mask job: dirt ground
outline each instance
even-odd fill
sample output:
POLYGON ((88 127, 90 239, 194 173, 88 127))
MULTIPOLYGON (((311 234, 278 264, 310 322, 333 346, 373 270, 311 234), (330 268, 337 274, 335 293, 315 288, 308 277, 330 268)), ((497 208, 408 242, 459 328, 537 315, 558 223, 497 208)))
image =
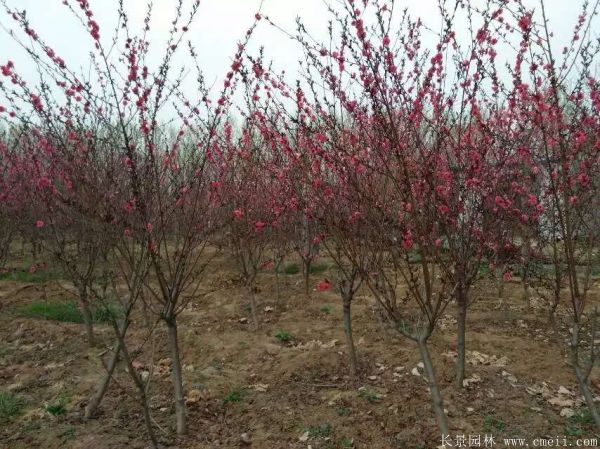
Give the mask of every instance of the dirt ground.
MULTIPOLYGON (((183 439, 174 437, 174 417, 165 327, 159 323, 154 334, 154 349, 142 326, 133 325, 132 346, 143 346, 136 360, 136 368, 151 373, 150 402, 160 442, 167 447, 193 449, 253 447, 257 449, 434 448, 441 444, 416 345, 392 332, 380 322, 372 299, 364 290, 353 304, 353 323, 361 369, 360 380, 353 382, 349 377, 341 318, 341 301, 336 291, 314 291, 309 300, 304 296, 300 274, 282 276, 282 299, 276 300, 274 274, 265 273, 259 278, 260 330, 252 331, 243 288, 236 283, 231 264, 222 257, 204 281, 203 290, 212 292, 190 304, 179 319, 189 420, 189 435, 183 439), (282 330, 292 336, 289 342, 280 342, 274 335, 282 330)), ((467 341, 468 356, 466 388, 459 390, 455 384, 454 356, 456 323, 451 305, 430 343, 453 435, 482 435, 494 435, 497 447, 505 447, 500 440, 505 437, 533 438, 595 438, 596 432, 586 414, 566 357, 568 330, 566 310, 559 309, 560 333, 549 327, 545 303, 533 293, 532 308, 526 306, 519 283, 515 281, 507 284, 502 302, 493 283, 483 282, 471 293, 477 299, 469 311, 467 341)), ((21 415, 0 426, 0 449, 59 448, 79 449, 148 447, 142 416, 129 377, 121 365, 102 405, 99 417, 86 422, 81 418, 84 405, 102 374, 101 354, 108 358, 106 347, 111 345, 111 330, 106 326, 95 326, 104 344, 90 350, 85 343, 83 325, 22 318, 15 313, 15 306, 36 300, 67 297, 68 282, 55 280, 31 285, 9 281, 0 281, 0 391, 18 393, 25 405, 21 415), (62 398, 67 412, 53 417, 43 405, 62 398)), ((312 276, 313 285, 329 275, 326 271, 312 276)), ((600 387, 593 371, 592 388, 600 395, 600 387)), ((598 286, 592 293, 592 300, 598 302, 598 286)))

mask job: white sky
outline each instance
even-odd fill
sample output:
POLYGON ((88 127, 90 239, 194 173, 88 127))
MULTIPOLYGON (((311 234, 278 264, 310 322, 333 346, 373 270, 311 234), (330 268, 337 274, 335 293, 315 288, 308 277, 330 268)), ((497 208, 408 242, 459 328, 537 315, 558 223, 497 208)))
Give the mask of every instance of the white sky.
MULTIPOLYGON (((202 0, 198 16, 188 35, 199 51, 201 65, 209 84, 216 81, 218 89, 235 53, 237 41, 242 38, 260 4, 260 0, 202 0)), ((71 68, 86 67, 89 52, 93 46, 93 41, 60 0, 5 0, 9 6, 27 10, 32 27, 49 43, 71 68)), ((295 32, 295 19, 299 16, 315 36, 322 38, 326 36, 328 16, 324 0, 264 0, 263 13, 290 32, 295 32)), ((252 49, 265 46, 267 60, 275 60, 275 68, 286 69, 292 81, 296 76, 297 61, 302 57, 298 44, 291 41, 263 21, 252 40, 252 49)), ((545 0, 551 25, 561 46, 569 41, 582 0, 545 0)), ((17 72, 30 81, 35 74, 28 55, 20 49, 6 31, 0 28, 0 64, 4 64, 9 58, 15 62, 17 72)), ((157 50, 165 40, 174 12, 175 0, 154 0, 155 8, 151 42, 157 50)), ((116 0, 89 0, 101 29, 102 43, 107 44, 116 23, 116 0)), ((422 17, 425 23, 434 25, 438 19, 437 0, 397 0, 397 10, 407 6, 413 17, 422 17)), ((130 22, 134 30, 139 30, 145 10, 146 0, 124 0, 127 9, 130 13, 130 22)), ((0 11, 0 24, 11 29, 17 26, 4 11, 0 11)), ((533 6, 539 5, 539 0, 527 0, 533 6)), ((69 0, 76 7, 75 0, 69 0)), ((158 51, 155 58, 161 57, 158 51)), ((181 53, 185 56, 185 47, 181 53)), ((192 0, 185 0, 188 5, 192 0)), ((479 3, 483 0, 472 0, 479 3)))

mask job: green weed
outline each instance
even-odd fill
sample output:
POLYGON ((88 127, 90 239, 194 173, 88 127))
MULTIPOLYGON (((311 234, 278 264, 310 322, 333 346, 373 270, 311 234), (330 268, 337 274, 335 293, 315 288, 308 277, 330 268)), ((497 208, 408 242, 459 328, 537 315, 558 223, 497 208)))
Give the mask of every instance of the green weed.
POLYGON ((0 392, 0 423, 5 424, 19 416, 22 412, 24 401, 18 396, 12 393, 8 392, 0 392))
MULTIPOLYGON (((80 323, 84 323, 83 315, 74 301, 58 300, 51 301, 37 301, 17 307, 16 312, 19 316, 29 318, 63 322, 80 323)), ((116 306, 112 306, 108 308, 102 307, 98 307, 93 310, 93 323, 105 323, 111 320, 111 317, 120 315, 116 306)))
POLYGON ((280 330, 275 333, 274 336, 278 341, 282 343, 286 343, 290 342, 294 340, 294 338, 292 334, 286 331, 280 330))

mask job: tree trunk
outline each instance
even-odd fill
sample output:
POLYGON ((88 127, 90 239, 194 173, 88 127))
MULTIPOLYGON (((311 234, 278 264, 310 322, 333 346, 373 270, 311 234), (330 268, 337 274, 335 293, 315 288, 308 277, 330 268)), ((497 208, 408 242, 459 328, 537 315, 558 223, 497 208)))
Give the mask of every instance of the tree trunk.
POLYGON ((279 267, 278 265, 275 269, 276 285, 276 300, 277 304, 280 304, 281 300, 281 295, 280 280, 279 271, 279 267))
POLYGON ((466 324, 467 308, 468 304, 467 300, 467 296, 464 291, 460 290, 457 296, 457 333, 457 367, 456 365, 457 373, 457 380, 458 388, 463 388, 463 383, 465 376, 465 369, 466 349, 465 345, 466 337, 466 324))
POLYGON ((549 317, 549 324, 553 326, 555 325, 556 321, 556 313, 558 306, 560 303, 560 287, 555 286, 553 293, 552 303, 550 304, 549 317))
POLYGON ((92 347, 95 345, 95 340, 93 326, 93 316, 88 299, 88 294, 87 287, 84 285, 79 287, 79 297, 82 309, 82 312, 84 323, 86 330, 86 334, 89 346, 92 347))
POLYGON ((503 273, 502 269, 499 269, 495 272, 497 273, 496 277, 497 283, 497 293, 501 303, 502 301, 503 303, 504 291, 504 286, 503 273))
POLYGON ((346 341, 349 358, 350 366, 350 371, 352 379, 356 379, 357 373, 357 360, 355 348, 353 338, 351 318, 351 302, 352 298, 347 295, 343 295, 343 320, 344 330, 346 341))
POLYGON ((579 323, 573 323, 573 332, 570 347, 570 355, 571 361, 578 383, 580 391, 585 400, 591 415, 594 420, 596 427, 600 430, 600 414, 595 404, 593 395, 589 387, 587 377, 583 372, 579 364, 579 323))
POLYGON ((529 281, 530 276, 531 252, 531 244, 530 240, 526 237, 524 248, 524 262, 522 266, 522 278, 523 292, 524 298, 528 308, 531 308, 531 299, 529 281))
POLYGON ((427 345, 426 338, 419 338, 418 344, 425 372, 429 385, 430 393, 433 407, 441 434, 444 435, 449 435, 449 428, 447 418, 444 409, 443 399, 439 388, 430 354, 427 345))
POLYGON ((257 308, 255 283, 253 279, 249 284, 248 289, 251 314, 253 325, 254 330, 258 330, 259 326, 259 321, 257 308))
POLYGON ((99 406, 108 388, 118 361, 121 350, 121 340, 119 339, 115 342, 115 346, 108 364, 106 367, 106 372, 95 393, 86 406, 84 416, 85 419, 90 419, 94 417, 99 406))
POLYGON ((186 407, 183 389, 182 370, 178 345, 177 328, 176 318, 166 320, 168 331, 168 344, 171 355, 172 369, 171 373, 174 390, 175 404, 176 419, 177 435, 185 435, 187 430, 186 421, 186 407))
MULTIPOLYGON (((152 446, 155 449, 159 448, 158 442, 153 428, 148 401, 146 393, 146 386, 134 368, 132 362, 130 355, 124 340, 124 333, 121 333, 119 327, 114 323, 114 328, 121 347, 122 354, 128 369, 127 370, 135 385, 138 391, 143 413, 145 423, 152 446)), ((128 326, 125 323, 125 328, 128 326)))
POLYGON ((522 283, 523 281, 523 293, 524 299, 528 308, 531 308, 531 297, 529 284, 529 280, 528 278, 529 276, 527 272, 525 272, 524 271, 522 283))
POLYGON ((558 304, 555 302, 554 302, 550 305, 549 312, 549 318, 548 316, 549 323, 552 327, 553 326, 556 324, 556 312, 558 304))
POLYGON ((313 262, 309 259, 305 259, 307 260, 303 260, 303 274, 304 280, 305 294, 307 298, 310 298, 310 270, 312 263, 313 262))

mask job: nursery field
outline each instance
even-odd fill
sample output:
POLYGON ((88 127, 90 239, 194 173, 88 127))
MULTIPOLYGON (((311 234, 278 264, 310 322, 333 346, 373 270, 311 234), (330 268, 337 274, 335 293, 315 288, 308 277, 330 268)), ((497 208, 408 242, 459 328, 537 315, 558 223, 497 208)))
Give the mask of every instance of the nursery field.
POLYGON ((62 0, 50 17, 43 1, 0 0, 0 273, 0 449, 431 449, 529 447, 600 447, 600 0, 306 0, 302 2, 167 0, 62 0))
MULTIPOLYGON (((238 284, 230 259, 218 256, 197 295, 178 318, 188 418, 188 435, 174 438, 173 400, 166 330, 162 323, 152 326, 134 325, 128 338, 135 357, 134 365, 148 381, 149 403, 160 444, 176 448, 386 448, 434 448, 441 444, 417 347, 385 326, 375 302, 366 290, 357 292, 353 305, 354 336, 359 363, 359 375, 353 380, 349 377, 339 292, 313 290, 310 298, 306 298, 297 264, 289 260, 279 276, 284 292, 278 301, 273 270, 259 274, 257 293, 260 327, 253 331, 244 289, 238 284)), ((94 349, 87 348, 83 326, 70 285, 50 268, 33 273, 5 273, 0 284, 0 440, 5 448, 148 448, 142 415, 124 364, 120 363, 96 419, 83 420, 83 408, 102 374, 101 355, 106 359, 114 336, 99 313, 95 318, 99 341, 94 349)), ((559 306, 556 327, 548 324, 547 305, 533 292, 530 307, 525 303, 517 277, 505 283, 501 299, 495 282, 481 282, 473 292, 467 331, 467 368, 464 388, 459 390, 455 381, 456 329, 455 309, 449 305, 430 341, 431 351, 445 403, 452 439, 480 435, 482 448, 485 435, 494 437, 494 447, 507 447, 503 438, 523 438, 531 444, 535 438, 557 438, 575 446, 577 439, 595 439, 596 431, 579 392, 566 356, 569 329, 563 308, 559 306)), ((322 258, 313 267, 311 286, 330 276, 331 262, 322 258)), ((590 382, 593 393, 600 394, 598 371, 593 369, 590 382)), ((600 300, 598 283, 590 294, 590 309, 600 300)), ((133 321, 144 321, 142 311, 134 310, 133 321)))

